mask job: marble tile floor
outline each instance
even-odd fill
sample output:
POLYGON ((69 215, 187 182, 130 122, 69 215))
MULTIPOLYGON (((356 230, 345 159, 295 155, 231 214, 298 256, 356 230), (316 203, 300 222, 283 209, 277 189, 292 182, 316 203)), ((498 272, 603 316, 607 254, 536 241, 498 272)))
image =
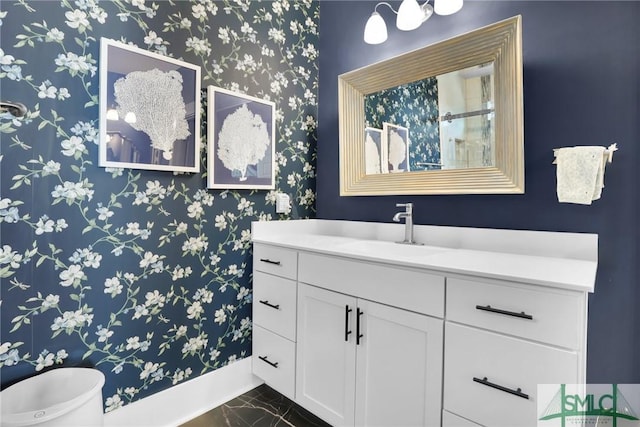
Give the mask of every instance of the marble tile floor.
POLYGON ((266 385, 262 385, 221 405, 196 418, 185 423, 180 427, 332 427, 325 422, 266 385))

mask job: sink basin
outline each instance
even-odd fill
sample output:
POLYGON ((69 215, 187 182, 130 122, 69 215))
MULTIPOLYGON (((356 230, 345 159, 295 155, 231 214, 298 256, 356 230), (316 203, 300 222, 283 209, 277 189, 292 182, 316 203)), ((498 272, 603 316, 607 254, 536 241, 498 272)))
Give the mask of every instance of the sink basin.
POLYGON ((343 251, 348 251, 362 255, 370 255, 380 257, 393 259, 398 258, 420 258, 451 250, 448 248, 435 246, 402 244, 393 242, 372 240, 364 240, 360 241, 354 241, 345 243, 339 246, 343 251))

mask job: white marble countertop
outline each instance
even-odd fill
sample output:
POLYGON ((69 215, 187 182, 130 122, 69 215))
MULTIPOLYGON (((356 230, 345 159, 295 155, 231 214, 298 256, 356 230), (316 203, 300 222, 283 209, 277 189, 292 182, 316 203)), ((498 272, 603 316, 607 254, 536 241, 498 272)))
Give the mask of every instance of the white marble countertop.
POLYGON ((425 243, 424 247, 398 244, 395 240, 402 240, 403 226, 398 224, 313 220, 298 220, 300 221, 254 222, 252 229, 252 238, 254 242, 271 244, 294 249, 409 267, 424 269, 445 274, 458 274, 498 279, 585 292, 594 292, 597 267, 597 235, 590 234, 505 230, 473 229, 454 227, 440 227, 416 226, 416 240, 425 243))

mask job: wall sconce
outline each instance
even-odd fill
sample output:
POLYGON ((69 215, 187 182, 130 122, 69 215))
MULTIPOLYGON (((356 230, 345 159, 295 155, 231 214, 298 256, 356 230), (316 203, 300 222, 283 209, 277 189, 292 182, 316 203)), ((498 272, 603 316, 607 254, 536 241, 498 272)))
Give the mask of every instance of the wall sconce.
POLYGON ((396 26, 399 30, 408 31, 416 29, 434 13, 441 15, 449 15, 455 13, 461 9, 463 5, 463 0, 434 0, 434 6, 428 5, 428 0, 420 6, 416 0, 403 0, 397 12, 388 2, 381 2, 376 5, 372 14, 366 24, 364 32, 364 41, 369 44, 380 44, 387 40, 387 28, 384 20, 377 11, 378 6, 382 5, 386 5, 397 15, 396 22, 396 26))
POLYGON ((436 14, 441 15, 450 15, 455 13, 459 11, 463 6, 463 0, 434 0, 434 10, 436 14))

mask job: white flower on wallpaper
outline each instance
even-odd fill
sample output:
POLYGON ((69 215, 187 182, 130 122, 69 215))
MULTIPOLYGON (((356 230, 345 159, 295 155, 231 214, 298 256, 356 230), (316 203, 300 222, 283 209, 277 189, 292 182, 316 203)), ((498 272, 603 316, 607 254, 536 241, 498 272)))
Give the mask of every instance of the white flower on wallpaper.
MULTIPOLYGON (((106 411, 111 411, 163 389, 249 356, 251 349, 251 221, 289 217, 274 214, 275 191, 290 193, 300 217, 311 216, 315 211, 315 172, 317 96, 317 37, 318 3, 307 1, 182 1, 178 2, 65 0, 3 3, 1 15, 3 46, 0 52, 0 82, 6 99, 16 98, 29 107, 23 119, 0 116, 0 131, 2 135, 0 221, 3 242, 0 251, 2 310, 0 353, 2 385, 59 366, 94 366, 108 377, 103 390, 106 411), (97 166, 98 116, 98 41, 102 37, 112 38, 202 66, 202 81, 274 101, 278 139, 276 189, 271 191, 212 191, 205 188, 206 177, 194 174, 172 174, 97 166)), ((171 114, 186 107, 175 102, 182 85, 165 69, 154 76, 133 76, 117 102, 125 110, 128 96, 146 102, 145 108, 135 110, 138 125, 166 150, 166 141, 179 139, 186 129, 171 114), (159 102, 144 101, 155 85, 168 97, 159 102), (143 125, 150 116, 160 120, 162 125, 143 125), (151 129, 169 134, 155 137, 151 129)), ((244 162, 260 156, 257 145, 240 155, 244 162)), ((200 135, 206 135, 206 120, 201 121, 200 135)))
POLYGON ((163 156, 167 161, 172 158, 174 141, 186 139, 190 134, 186 117, 186 107, 182 96, 183 84, 181 73, 174 71, 163 72, 157 69, 145 71, 134 71, 119 79, 114 84, 114 91, 118 112, 123 117, 131 113, 135 114, 135 121, 128 123, 135 129, 149 135, 153 147, 163 152, 163 156))

